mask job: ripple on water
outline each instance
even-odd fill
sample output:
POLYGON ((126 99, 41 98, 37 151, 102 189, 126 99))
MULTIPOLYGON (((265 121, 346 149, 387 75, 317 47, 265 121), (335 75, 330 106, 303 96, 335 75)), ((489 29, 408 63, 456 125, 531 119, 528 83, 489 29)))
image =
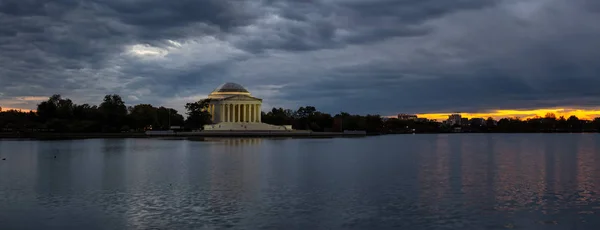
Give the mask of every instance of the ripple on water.
POLYGON ((596 135, 494 135, 407 135, 352 139, 328 139, 316 141, 298 139, 264 140, 251 145, 179 140, 102 140, 35 142, 1 142, 0 149, 10 162, 0 167, 0 224, 8 229, 340 229, 600 229, 599 209, 600 176, 600 137, 596 135), (60 160, 52 160, 47 154, 56 154, 60 160))

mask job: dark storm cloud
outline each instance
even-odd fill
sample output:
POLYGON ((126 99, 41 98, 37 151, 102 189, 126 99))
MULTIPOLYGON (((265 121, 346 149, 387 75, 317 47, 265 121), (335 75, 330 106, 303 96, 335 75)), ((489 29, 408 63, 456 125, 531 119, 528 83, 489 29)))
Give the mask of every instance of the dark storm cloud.
POLYGON ((266 49, 275 49, 295 51, 322 49, 339 48, 349 44, 357 44, 374 42, 391 37, 408 37, 421 36, 430 32, 429 28, 421 25, 424 21, 435 18, 457 11, 478 9, 495 5, 496 0, 464 0, 456 1, 422 0, 399 1, 395 0, 349 1, 293 1, 269 0, 267 5, 275 8, 274 12, 281 18, 265 22, 264 36, 253 37, 237 42, 238 46, 253 52, 260 52, 266 49))
POLYGON ((87 103, 97 103, 104 94, 116 93, 140 99, 139 103, 161 103, 206 93, 224 81, 237 80, 256 90, 268 84, 277 88, 263 93, 266 100, 275 101, 283 106, 314 104, 320 109, 330 112, 380 113, 389 114, 400 112, 477 111, 502 108, 530 108, 554 106, 600 106, 600 97, 597 61, 600 57, 600 26, 594 21, 600 21, 600 4, 590 0, 551 0, 547 1, 519 0, 322 0, 301 1, 281 0, 187 0, 175 1, 153 0, 60 0, 52 1, 30 0, 0 0, 0 101, 23 96, 47 96, 57 92, 87 103), (159 58, 148 58, 130 53, 132 45, 140 45, 143 52, 166 53, 159 58), (186 42, 200 40, 205 36, 215 37, 216 41, 186 42), (211 45, 217 48, 203 50, 211 45))
MULTIPOLYGON (((398 30, 403 32, 386 34, 393 28, 369 29, 368 34, 358 31, 346 38, 337 38, 335 32, 340 22, 335 20, 342 18, 342 27, 355 26, 360 30, 371 26, 383 15, 375 9, 379 7, 389 7, 386 2, 377 2, 370 9, 371 13, 360 11, 363 6, 350 4, 339 7, 336 3, 316 1, 303 2, 295 1, 265 1, 259 7, 250 7, 255 1, 234 0, 230 1, 213 0, 199 1, 186 0, 173 2, 158 0, 132 1, 112 0, 93 1, 59 0, 50 2, 33 0, 5 0, 0 3, 0 35, 0 59, 5 67, 0 76, 0 80, 14 84, 36 85, 51 89, 61 89, 61 85, 67 84, 66 79, 79 78, 87 79, 95 76, 83 76, 79 73, 68 71, 86 69, 99 70, 115 64, 112 60, 119 53, 123 51, 125 45, 138 44, 148 44, 160 47, 165 46, 165 39, 178 40, 204 35, 225 36, 230 30, 234 34, 238 33, 242 41, 238 43, 239 47, 258 52, 263 49, 306 50, 338 47, 343 45, 345 40, 352 42, 359 42, 363 36, 378 37, 377 32, 384 36, 412 33, 413 29, 402 26, 398 30), (260 34, 256 39, 240 30, 245 26, 250 26, 267 13, 262 9, 272 9, 275 14, 280 13, 282 18, 289 19, 294 23, 277 23, 274 31, 266 24, 267 32, 273 32, 279 39, 275 41, 270 41, 260 34), (330 17, 337 13, 342 14, 338 19, 330 17), (353 18, 355 14, 360 18, 353 18)), ((4 96, 20 95, 24 92, 3 88, 4 96)), ((49 92, 35 92, 42 95, 49 92)), ((411 16, 413 21, 418 16, 411 16)), ((408 4, 394 7, 409 6, 408 4)))
POLYGON ((422 26, 421 23, 427 20, 440 17, 457 11, 472 10, 493 6, 497 1, 495 0, 468 0, 450 1, 428 0, 410 0, 406 1, 384 0, 378 0, 376 1, 357 1, 341 2, 338 10, 352 16, 346 17, 350 30, 358 30, 356 33, 348 37, 347 41, 354 43, 378 41, 392 36, 418 36, 426 34, 430 32, 429 28, 422 26))
POLYGON ((134 1, 112 0, 96 0, 95 5, 107 9, 104 14, 118 18, 122 21, 127 24, 150 28, 158 28, 160 29, 184 26, 191 23, 206 22, 216 25, 225 30, 235 26, 245 25, 255 17, 254 12, 244 12, 243 5, 245 1, 239 0, 231 0, 227 1, 215 0, 210 0, 200 1, 194 0, 164 1, 134 1))
MULTIPOLYGON (((445 17, 433 34, 419 38, 423 41, 416 51, 402 46, 401 40, 386 46, 393 53, 400 51, 408 52, 411 56, 397 55, 383 61, 379 60, 365 65, 355 65, 350 68, 338 68, 325 74, 324 80, 312 82, 301 87, 297 86, 282 89, 283 92, 292 91, 288 95, 288 100, 293 100, 296 95, 312 98, 305 101, 315 101, 317 106, 330 112, 347 111, 362 113, 377 111, 386 114, 401 112, 423 113, 428 112, 449 112, 453 111, 474 112, 495 109, 525 109, 549 107, 592 107, 600 105, 600 91, 596 88, 600 83, 598 62, 600 58, 600 50, 591 48, 600 45, 600 26, 579 22, 600 20, 600 16, 580 2, 555 1, 556 4, 535 8, 531 6, 523 6, 524 17, 519 18, 502 10, 489 10, 452 17, 445 17), (431 48, 428 44, 441 44, 431 48), (389 61, 396 57, 398 61, 389 61), (323 98, 341 98, 330 100, 323 98)), ((364 54, 359 54, 368 59, 373 53, 364 54)))
POLYGON ((508 71, 501 69, 472 68, 469 74, 439 73, 432 76, 421 73, 409 73, 397 70, 378 69, 374 67, 355 67, 351 70, 344 69, 335 72, 344 76, 333 77, 307 85, 282 88, 288 100, 293 100, 300 95, 313 106, 332 113, 341 111, 364 114, 374 110, 384 114, 409 113, 461 112, 478 112, 502 109, 528 109, 571 106, 580 107, 598 107, 600 103, 600 92, 597 87, 600 83, 600 79, 597 74, 591 75, 584 74, 580 72, 600 73, 600 67, 593 65, 587 67, 575 66, 566 63, 580 60, 560 61, 552 61, 535 65, 531 68, 546 68, 535 76, 523 76, 521 71, 508 71), (369 72, 360 72, 364 68, 369 72), (422 77, 414 78, 413 74, 422 77))
POLYGON ((459 76, 430 79, 416 81, 412 80, 385 80, 381 78, 365 75, 357 79, 346 79, 342 81, 327 81, 321 82, 317 85, 309 85, 302 87, 292 87, 281 89, 288 92, 288 100, 295 100, 299 94, 304 96, 303 100, 309 102, 300 105, 313 105, 322 110, 333 113, 342 111, 363 114, 377 112, 389 115, 399 113, 456 112, 477 112, 500 109, 522 109, 543 108, 568 105, 589 106, 597 106, 600 102, 597 92, 593 92, 595 87, 600 81, 587 79, 565 80, 557 91, 553 89, 545 84, 556 84, 544 82, 543 90, 539 90, 515 77, 497 75, 486 77, 459 76), (327 98, 340 98, 336 100, 324 100, 327 98), (587 94, 573 89, 585 90, 587 94), (373 79, 365 82, 364 78, 373 79))
MULTIPOLYGON (((165 46, 166 39, 175 40, 205 35, 217 35, 234 27, 252 23, 253 19, 259 16, 244 5, 244 1, 221 1, 217 0, 195 1, 186 0, 173 2, 160 0, 132 1, 113 0, 91 1, 61 0, 54 1, 20 0, 2 0, 0 4, 0 62, 3 67, 0 71, 0 90, 4 98, 26 94, 40 96, 55 93, 69 94, 71 87, 77 87, 73 82, 83 83, 88 82, 103 82, 101 72, 121 63, 119 54, 124 51, 125 46, 136 44, 148 44, 160 47, 165 46), (24 91, 27 88, 40 87, 47 90, 35 91, 24 91)), ((136 74, 122 75, 122 81, 126 81, 136 74)), ((155 76, 146 75, 149 79, 155 76)))
POLYGON ((21 46, 22 50, 31 50, 32 47, 50 55, 54 55, 58 58, 90 58, 90 63, 94 58, 103 59, 108 54, 122 49, 124 44, 139 43, 159 44, 164 39, 178 39, 196 35, 214 34, 222 30, 226 31, 233 26, 242 25, 252 22, 253 16, 248 12, 236 9, 237 4, 242 5, 240 1, 220 1, 216 0, 196 1, 187 0, 172 2, 155 0, 149 1, 86 1, 64 0, 48 2, 44 1, 20 0, 7 0, 0 3, 0 19, 3 25, 0 29, 0 33, 5 35, 2 39, 6 43, 12 43, 13 50, 21 46))

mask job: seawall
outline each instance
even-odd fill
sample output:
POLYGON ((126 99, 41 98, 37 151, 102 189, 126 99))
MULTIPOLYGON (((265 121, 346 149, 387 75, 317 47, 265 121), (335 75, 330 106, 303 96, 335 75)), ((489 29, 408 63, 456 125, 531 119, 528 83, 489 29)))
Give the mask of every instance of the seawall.
POLYGON ((229 137, 233 138, 238 137, 304 137, 308 138, 317 137, 363 137, 368 135, 364 132, 323 132, 301 131, 202 131, 198 132, 180 132, 136 133, 52 133, 46 132, 24 133, 0 133, 0 138, 43 139, 76 139, 99 138, 142 138, 165 137, 229 137))

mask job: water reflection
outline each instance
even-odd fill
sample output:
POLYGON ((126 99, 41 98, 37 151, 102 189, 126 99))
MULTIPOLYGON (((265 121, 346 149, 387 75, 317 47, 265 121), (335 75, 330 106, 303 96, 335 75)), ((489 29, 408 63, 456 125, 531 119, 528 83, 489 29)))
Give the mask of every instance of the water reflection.
POLYGON ((130 139, 100 139, 61 141, 0 142, 0 155, 11 160, 0 163, 0 221, 4 227, 30 229, 139 229, 264 228, 283 229, 292 225, 302 229, 485 229, 519 228, 524 229, 594 229, 600 226, 599 213, 600 136, 587 134, 515 134, 465 135, 406 135, 353 139, 279 139, 241 138, 235 139, 207 138, 202 140, 130 139))
POLYGON ((437 209, 436 205, 444 198, 444 194, 449 190, 449 179, 450 172, 449 163, 450 143, 448 135, 437 135, 434 140, 434 151, 430 152, 427 151, 419 153, 421 165, 418 173, 420 186, 420 200, 425 203, 424 206, 428 206, 431 208, 437 209))
POLYGON ((261 143, 264 139, 262 138, 229 138, 207 137, 194 137, 192 138, 185 138, 185 139, 190 141, 211 142, 221 143, 223 144, 235 146, 246 145, 260 145, 261 143))

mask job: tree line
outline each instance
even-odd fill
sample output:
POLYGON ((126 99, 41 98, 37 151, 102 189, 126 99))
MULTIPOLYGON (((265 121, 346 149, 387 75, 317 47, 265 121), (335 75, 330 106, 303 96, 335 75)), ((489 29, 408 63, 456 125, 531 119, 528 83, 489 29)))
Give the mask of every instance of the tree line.
POLYGON ((395 118, 386 118, 379 115, 354 115, 344 112, 333 115, 317 111, 315 107, 307 106, 294 110, 279 108, 274 108, 270 111, 262 114, 262 122, 278 125, 291 125, 295 129, 319 131, 330 131, 337 132, 345 130, 363 130, 369 133, 385 134, 406 133, 434 133, 467 132, 485 133, 490 132, 514 133, 523 132, 600 132, 600 118, 596 118, 592 120, 583 120, 575 116, 571 116, 567 118, 561 116, 557 118, 555 114, 551 113, 546 114, 545 117, 536 117, 525 119, 515 118, 503 118, 497 121, 492 118, 483 119, 479 118, 472 119, 468 119, 460 124, 449 124, 427 119, 402 120, 395 118))
MULTIPOLYGON (((148 104, 140 104, 128 107, 119 95, 114 94, 105 96, 99 105, 75 104, 70 99, 55 95, 38 104, 36 111, 24 112, 13 110, 3 111, 0 107, 0 131, 9 132, 138 132, 149 130, 166 130, 174 126, 181 127, 186 130, 196 130, 211 122, 211 116, 206 110, 210 101, 206 99, 185 104, 187 118, 180 114, 174 108, 158 107, 148 104)), ((543 117, 536 117, 528 119, 510 118, 503 118, 497 121, 491 118, 485 119, 468 119, 460 124, 451 125, 427 119, 407 120, 402 120, 394 118, 386 118, 379 115, 355 115, 343 112, 333 115, 319 111, 313 106, 302 106, 295 110, 280 108, 274 108, 267 112, 261 112, 262 122, 275 125, 289 125, 298 130, 310 130, 318 132, 340 132, 346 130, 364 131, 375 134, 414 133, 475 132, 598 132, 600 128, 600 117, 593 120, 582 120, 574 116, 568 118, 558 117, 551 113, 543 117)))
POLYGON ((394 118, 386 118, 379 115, 355 115, 343 112, 333 115, 318 111, 314 106, 305 106, 294 110, 279 108, 274 108, 270 111, 266 113, 262 112, 262 121, 266 123, 277 125, 291 125, 293 129, 332 132, 339 132, 347 130, 366 131, 367 133, 380 134, 407 133, 417 132, 420 133, 434 133, 447 131, 441 125, 441 123, 431 120, 401 120, 394 118))
POLYGON ((36 111, 25 112, 14 110, 2 111, 0 108, 0 130, 4 131, 41 132, 119 132, 144 131, 150 129, 166 130, 171 126, 182 126, 186 125, 186 120, 183 115, 179 114, 177 110, 160 106, 156 107, 149 104, 140 104, 127 107, 121 97, 115 94, 111 95, 106 95, 100 105, 76 104, 69 99, 57 94, 38 104, 36 111))
POLYGON ((502 118, 496 123, 489 119, 486 122, 485 126, 479 126, 480 131, 495 132, 600 132, 600 118, 596 118, 592 120, 579 119, 578 117, 573 115, 566 118, 563 116, 558 117, 553 113, 547 113, 543 118, 538 116, 522 120, 518 118, 502 118))

